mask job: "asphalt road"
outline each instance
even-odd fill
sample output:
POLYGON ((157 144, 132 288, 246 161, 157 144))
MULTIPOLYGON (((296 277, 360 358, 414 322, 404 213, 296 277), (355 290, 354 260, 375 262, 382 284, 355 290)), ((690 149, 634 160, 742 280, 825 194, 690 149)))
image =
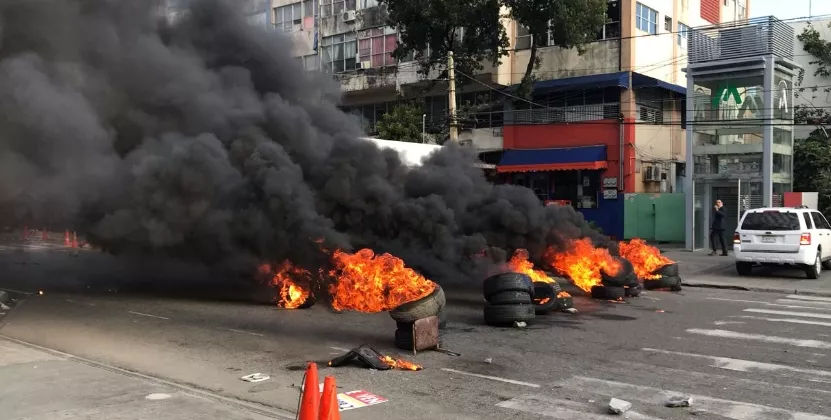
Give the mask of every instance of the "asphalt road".
POLYGON ((270 306, 208 299, 215 284, 206 285, 193 279, 156 287, 154 295, 136 295, 135 285, 143 286, 119 260, 86 251, 74 257, 64 250, 10 247, 0 250, 0 288, 43 293, 31 295, 0 319, 1 335, 230 397, 283 409, 295 409, 305 360, 324 362, 359 344, 370 344, 385 353, 403 356, 426 366, 423 371, 375 371, 359 367, 321 368, 321 376, 335 375, 340 391, 365 390, 389 401, 341 413, 343 419, 606 419, 605 408, 611 396, 632 402, 629 419, 721 419, 756 420, 777 419, 831 420, 831 298, 726 290, 689 288, 679 293, 654 292, 622 304, 575 298, 578 315, 560 313, 542 317, 526 329, 494 328, 482 324, 482 305, 479 290, 448 290, 449 327, 445 347, 462 354, 458 357, 432 352, 404 356, 391 345, 395 324, 387 314, 333 313, 320 305, 307 310, 280 310, 270 306), (693 396, 691 408, 666 408, 662 402, 670 392, 693 396), (240 381, 240 376, 256 372, 270 374, 270 380, 255 384, 240 381))

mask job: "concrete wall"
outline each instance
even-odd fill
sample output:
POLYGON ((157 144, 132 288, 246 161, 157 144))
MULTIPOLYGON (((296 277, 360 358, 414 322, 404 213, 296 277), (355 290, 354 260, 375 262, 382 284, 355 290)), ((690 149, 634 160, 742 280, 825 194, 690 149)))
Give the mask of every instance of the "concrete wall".
MULTIPOLYGON (((539 48, 537 53, 541 60, 541 66, 533 71, 539 80, 546 80, 595 74, 612 73, 618 71, 620 44, 619 40, 605 40, 591 43, 587 45, 587 51, 581 56, 576 49, 565 49, 557 47, 547 47, 539 48)), ((520 83, 530 58, 530 50, 521 50, 514 53, 511 63, 511 85, 520 83)))

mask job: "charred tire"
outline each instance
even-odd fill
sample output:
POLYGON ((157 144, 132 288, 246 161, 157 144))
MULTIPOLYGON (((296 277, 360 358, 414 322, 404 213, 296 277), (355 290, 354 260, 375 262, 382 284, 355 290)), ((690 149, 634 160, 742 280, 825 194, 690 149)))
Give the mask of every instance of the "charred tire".
POLYGON ((403 322, 415 322, 416 320, 440 314, 446 303, 445 294, 440 286, 436 285, 436 287, 432 293, 425 297, 416 301, 406 303, 401 305, 394 309, 389 311, 390 316, 396 321, 403 322))
POLYGON ((638 297, 641 292, 641 288, 638 284, 637 286, 630 286, 626 288, 625 289, 625 296, 628 297, 638 297))
POLYGON ((298 307, 298 309, 306 309, 310 308, 315 305, 316 301, 316 300, 314 296, 310 294, 304 302, 303 304, 298 307))
POLYGON ((634 273, 634 269, 631 263, 627 260, 616 256, 614 260, 618 261, 621 265, 619 272, 614 275, 610 275, 603 270, 601 270, 601 281, 603 285, 610 286, 624 286, 632 284, 633 278, 636 283, 637 279, 634 273))
POLYGON ((644 280, 644 288, 648 290, 669 289, 675 291, 681 291, 681 279, 676 276, 669 276, 663 277, 653 280, 644 280))
POLYGON ((678 264, 673 263, 660 267, 653 272, 653 274, 672 277, 675 276, 676 278, 679 274, 678 264))
POLYGON ((549 313, 554 310, 559 302, 557 300, 557 296, 560 291, 559 285, 555 283, 537 282, 533 283, 535 289, 534 296, 534 307, 536 315, 543 315, 549 313), (537 303, 537 301, 548 299, 543 303, 537 303))
POLYGON ((487 278, 483 283, 483 293, 486 300, 492 296, 500 292, 513 291, 524 292, 530 295, 533 294, 533 282, 527 275, 519 273, 501 273, 487 278))
POLYGON ((535 310, 534 305, 489 305, 484 306, 484 322, 488 325, 499 326, 512 324, 514 322, 527 322, 535 319, 535 310))
POLYGON ((491 296, 487 300, 488 302, 495 305, 516 304, 532 304, 532 295, 524 291, 505 291, 503 292, 499 292, 491 296))
POLYGON ((753 263, 749 262, 736 262, 736 270, 739 275, 744 276, 748 276, 752 274, 753 263))
POLYGON ((604 300, 617 300, 625 297, 625 287, 609 286, 593 286, 591 289, 591 297, 595 299, 604 300))

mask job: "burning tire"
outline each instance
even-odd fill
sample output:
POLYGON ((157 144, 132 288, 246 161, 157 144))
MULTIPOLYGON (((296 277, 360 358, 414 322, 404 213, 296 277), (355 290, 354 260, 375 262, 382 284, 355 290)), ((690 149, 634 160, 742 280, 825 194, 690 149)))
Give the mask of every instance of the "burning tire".
POLYGON ((643 285, 646 290, 653 290, 668 289, 672 291, 681 291, 681 281, 680 277, 674 276, 666 276, 658 279, 650 280, 645 280, 643 285))
POLYGON ((652 274, 660 275, 664 277, 675 277, 679 276, 679 272, 677 264, 670 264, 657 268, 652 274))
POLYGON ((497 293, 511 291, 524 292, 532 296, 534 290, 533 283, 530 277, 524 274, 510 272, 508 273, 503 273, 492 276, 486 279, 483 284, 483 293, 486 300, 497 293))
POLYGON ((534 305, 489 305, 484 306, 484 321, 487 325, 498 326, 510 325, 515 322, 525 322, 532 321, 536 316, 534 305))
POLYGON ((619 271, 614 275, 610 274, 601 269, 601 283, 608 286, 620 286, 618 287, 627 286, 633 284, 637 284, 637 277, 634 272, 634 266, 627 260, 619 257, 615 257, 615 260, 619 262, 621 267, 619 271))
POLYGON ((618 286, 593 286, 591 289, 591 297, 595 299, 604 300, 618 300, 624 298, 626 294, 625 288, 618 286))
POLYGON ((634 286, 629 286, 625 288, 625 296, 628 297, 638 297, 641 293, 641 289, 640 285, 632 285, 634 286))
POLYGON ((558 304, 557 296, 561 289, 559 285, 555 283, 538 282, 534 282, 534 297, 533 302, 536 315, 543 315, 552 312, 558 304))
POLYGON ((574 307, 573 300, 573 296, 566 296, 562 297, 559 297, 554 300, 556 301, 554 310, 558 311, 562 311, 574 307))
POLYGON ((532 304, 532 297, 529 293, 522 291, 505 291, 494 294, 487 299, 488 302, 495 305, 518 304, 532 304))
POLYGON ((394 309, 389 311, 390 316, 396 321, 401 322, 415 322, 416 320, 440 314, 446 303, 445 294, 440 286, 436 285, 435 289, 427 296, 421 299, 403 304, 394 309))

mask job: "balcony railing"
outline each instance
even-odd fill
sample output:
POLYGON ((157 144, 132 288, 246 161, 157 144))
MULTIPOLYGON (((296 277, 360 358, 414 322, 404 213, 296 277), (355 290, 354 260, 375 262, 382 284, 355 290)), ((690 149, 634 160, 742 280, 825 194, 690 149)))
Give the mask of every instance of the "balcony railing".
POLYGON ((772 54, 784 58, 793 59, 794 53, 794 30, 791 26, 771 16, 726 23, 715 26, 693 29, 688 32, 688 63, 693 64, 714 61, 764 56, 772 54))
POLYGON ((593 121, 607 119, 615 119, 619 117, 620 113, 620 105, 616 103, 608 103, 604 104, 584 105, 553 108, 530 109, 522 110, 506 111, 506 124, 511 124, 507 121, 513 120, 513 124, 522 125, 563 123, 571 123, 585 121, 593 121))

